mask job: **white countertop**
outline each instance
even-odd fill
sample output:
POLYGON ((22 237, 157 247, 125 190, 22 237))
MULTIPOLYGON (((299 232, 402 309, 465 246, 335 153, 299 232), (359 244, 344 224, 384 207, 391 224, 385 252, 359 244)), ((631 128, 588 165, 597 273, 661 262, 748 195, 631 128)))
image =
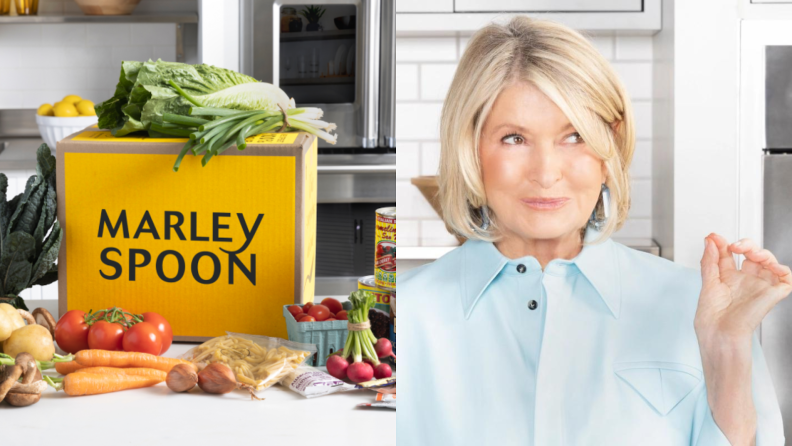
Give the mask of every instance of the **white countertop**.
MULTIPOLYGON (((153 387, 92 396, 72 397, 49 387, 37 404, 24 408, 15 408, 0 402, 0 427, 2 444, 15 445, 141 445, 148 446, 209 445, 338 446, 374 445, 383 446, 396 444, 396 411, 388 409, 357 408, 356 404, 375 401, 375 392, 366 390, 339 393, 308 399, 277 384, 259 394, 265 401, 252 401, 247 393, 237 390, 225 395, 209 395, 196 388, 187 393, 173 393, 162 383, 153 387)), ((174 344, 164 356, 175 357, 197 344, 174 344)))

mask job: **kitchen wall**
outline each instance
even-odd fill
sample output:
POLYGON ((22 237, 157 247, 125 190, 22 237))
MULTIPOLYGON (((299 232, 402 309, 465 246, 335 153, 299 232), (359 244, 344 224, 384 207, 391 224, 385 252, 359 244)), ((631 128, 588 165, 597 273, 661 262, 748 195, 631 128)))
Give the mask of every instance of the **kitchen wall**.
MULTIPOLYGON (((36 108, 43 103, 54 103, 67 94, 76 94, 96 102, 101 102, 112 96, 119 74, 121 60, 134 60, 161 59, 171 61, 176 60, 176 24, 128 24, 0 24, 0 109, 36 108)), ((197 0, 142 0, 134 13, 180 13, 197 11, 197 0)), ((39 14, 82 14, 74 0, 40 0, 39 14)), ((193 25, 185 28, 185 52, 188 63, 197 53, 197 27, 193 25)))
MULTIPOLYGON (((452 246, 457 244, 456 239, 447 232, 443 223, 415 186, 410 183, 410 178, 421 175, 436 175, 440 149, 439 138, 439 119, 442 103, 469 35, 460 35, 455 37, 425 36, 397 37, 396 100, 398 152, 397 163, 397 201, 399 205, 399 245, 408 247, 419 246, 452 246)), ((597 35, 590 38, 599 51, 611 62, 623 81, 634 103, 637 140, 635 155, 631 168, 632 180, 632 203, 629 218, 617 237, 634 238, 647 238, 652 236, 652 69, 653 48, 651 36, 597 35)))

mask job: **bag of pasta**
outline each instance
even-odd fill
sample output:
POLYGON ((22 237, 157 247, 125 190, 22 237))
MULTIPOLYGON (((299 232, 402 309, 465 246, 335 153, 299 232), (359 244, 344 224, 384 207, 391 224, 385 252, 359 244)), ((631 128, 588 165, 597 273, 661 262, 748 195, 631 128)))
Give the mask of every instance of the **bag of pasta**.
POLYGON ((189 350, 180 358, 196 363, 221 363, 230 367, 236 376, 238 382, 252 386, 258 391, 265 389, 280 381, 287 374, 301 365, 317 351, 315 344, 305 344, 272 337, 242 334, 227 332, 226 336, 217 337, 189 350))

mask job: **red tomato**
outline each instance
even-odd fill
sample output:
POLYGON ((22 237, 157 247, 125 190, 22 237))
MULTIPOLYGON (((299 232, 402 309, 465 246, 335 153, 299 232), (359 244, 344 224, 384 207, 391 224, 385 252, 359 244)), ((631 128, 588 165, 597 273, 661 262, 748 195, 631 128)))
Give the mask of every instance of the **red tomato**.
POLYGON ((327 307, 331 313, 337 313, 343 310, 342 304, 337 300, 333 298, 329 297, 322 300, 321 304, 327 307))
POLYGON ((153 312, 147 312, 142 314, 143 316, 144 322, 151 323, 156 326, 162 339, 162 350, 160 354, 167 352, 172 343, 173 335, 172 329, 168 321, 164 317, 157 313, 153 312))
POLYGON ((296 305, 292 305, 288 307, 289 312, 290 312, 296 320, 302 313, 304 315, 303 310, 300 306, 296 305))
POLYGON ((84 321, 85 312, 78 310, 70 310, 63 315, 56 324, 55 331, 55 340, 60 348, 68 353, 76 353, 81 350, 85 350, 89 348, 88 341, 89 327, 84 321))
POLYGON ((307 314, 310 309, 314 304, 311 302, 307 302, 309 303, 304 304, 302 308, 302 311, 307 314))
POLYGON ((318 321, 322 321, 328 318, 330 313, 329 309, 323 305, 314 305, 309 309, 308 315, 314 317, 318 321))
POLYGON ((96 349, 112 351, 123 351, 122 341, 124 337, 124 330, 122 325, 118 323, 112 323, 105 321, 99 321, 91 325, 88 336, 88 345, 90 349, 96 349))
POLYGON ((127 352, 141 352, 155 355, 159 355, 162 350, 162 339, 156 326, 149 322, 142 322, 132 326, 123 336, 123 350, 127 352))
POLYGON ((324 321, 336 321, 339 319, 333 318, 329 318, 324 321))
POLYGON ((348 320, 347 310, 346 312, 344 309, 344 311, 337 312, 335 317, 339 320, 348 320))
POLYGON ((316 320, 314 317, 307 315, 305 315, 299 319, 298 322, 316 322, 316 320))

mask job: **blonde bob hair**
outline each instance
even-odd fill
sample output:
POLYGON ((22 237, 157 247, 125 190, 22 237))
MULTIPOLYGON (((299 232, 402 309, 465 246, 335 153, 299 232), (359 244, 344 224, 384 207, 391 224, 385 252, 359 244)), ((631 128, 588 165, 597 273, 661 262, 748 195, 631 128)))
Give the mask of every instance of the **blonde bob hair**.
POLYGON ((510 83, 520 81, 529 82, 541 91, 559 107, 586 143, 605 163, 607 170, 606 184, 611 192, 610 215, 597 242, 604 240, 624 224, 630 205, 629 167, 634 152, 635 140, 632 105, 622 83, 608 62, 584 36, 566 26, 550 21, 517 16, 504 25, 492 24, 480 30, 471 38, 459 64, 442 109, 441 128, 441 151, 439 177, 439 198, 445 223, 451 231, 465 238, 493 241, 499 236, 495 217, 487 230, 481 230, 482 218, 479 209, 488 203, 482 179, 479 152, 479 139, 484 124, 499 93, 510 83))

